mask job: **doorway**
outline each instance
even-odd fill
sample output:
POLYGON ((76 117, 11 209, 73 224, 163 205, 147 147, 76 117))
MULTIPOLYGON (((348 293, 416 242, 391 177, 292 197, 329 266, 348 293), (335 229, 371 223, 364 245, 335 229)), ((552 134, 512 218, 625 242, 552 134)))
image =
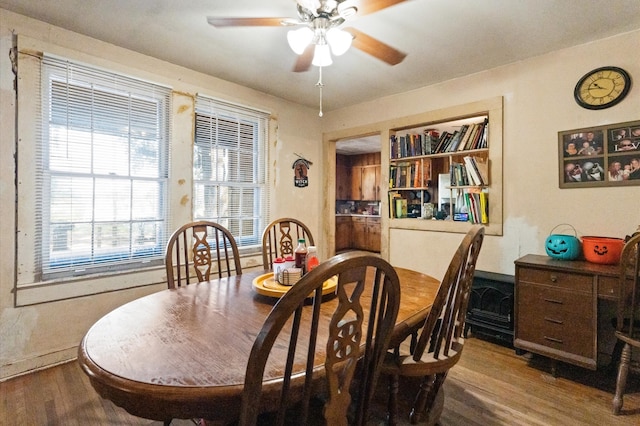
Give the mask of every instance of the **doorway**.
POLYGON ((335 248, 336 253, 349 250, 363 250, 379 253, 381 249, 381 220, 380 213, 382 196, 385 188, 381 183, 381 140, 379 134, 345 138, 336 141, 335 148, 335 248))

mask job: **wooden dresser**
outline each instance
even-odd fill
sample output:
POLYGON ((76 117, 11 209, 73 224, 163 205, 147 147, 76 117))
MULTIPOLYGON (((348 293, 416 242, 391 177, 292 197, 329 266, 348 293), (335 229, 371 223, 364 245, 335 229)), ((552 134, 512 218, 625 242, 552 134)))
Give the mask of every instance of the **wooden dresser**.
MULTIPOLYGON (((602 265, 581 261, 565 261, 539 255, 527 255, 515 261, 515 312, 514 345, 517 349, 525 350, 558 360, 595 370, 597 366, 598 348, 598 299, 616 300, 618 292, 617 276, 619 268, 615 265, 602 265)), ((614 334, 614 328, 609 331, 614 334)))

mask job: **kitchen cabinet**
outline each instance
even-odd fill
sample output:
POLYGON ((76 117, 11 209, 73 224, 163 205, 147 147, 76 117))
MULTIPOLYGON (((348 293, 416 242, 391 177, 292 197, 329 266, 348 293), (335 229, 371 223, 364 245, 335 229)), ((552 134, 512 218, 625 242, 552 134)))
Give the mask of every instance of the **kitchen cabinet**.
POLYGON ((347 156, 338 155, 336 158, 336 200, 351 200, 351 169, 347 156))
POLYGON ((374 201, 380 200, 380 174, 381 166, 364 166, 361 170, 361 200, 374 201))
POLYGON ((366 236, 367 232, 366 223, 366 217, 357 217, 353 216, 352 219, 352 248, 362 250, 367 250, 367 241, 366 236))
POLYGON ((381 168, 378 164, 374 166, 355 166, 351 168, 351 200, 374 201, 380 201, 380 173, 381 168))
POLYGON ((381 219, 378 217, 368 217, 367 220, 367 229, 366 236, 367 250, 374 252, 381 252, 381 219))
MULTIPOLYGON (((380 153, 370 153, 372 154, 354 155, 350 160, 350 199, 356 201, 380 201, 380 184, 381 176, 380 153)), ((341 173, 338 169, 343 162, 337 161, 337 174, 341 173)))
POLYGON ((335 237, 335 248, 336 252, 351 248, 352 228, 352 220, 351 216, 336 216, 335 237))
POLYGON ((379 217, 354 216, 351 223, 352 233, 352 248, 354 249, 365 250, 375 252, 380 252, 381 248, 381 221, 379 217))

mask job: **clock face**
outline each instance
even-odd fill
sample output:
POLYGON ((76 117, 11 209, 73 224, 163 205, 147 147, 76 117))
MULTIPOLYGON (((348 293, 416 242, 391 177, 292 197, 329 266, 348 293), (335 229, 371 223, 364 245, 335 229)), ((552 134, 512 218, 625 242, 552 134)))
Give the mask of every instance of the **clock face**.
POLYGON ((620 102, 628 93, 631 85, 631 81, 627 72, 620 68, 609 66, 599 68, 592 71, 583 76, 578 82, 574 90, 574 96, 577 103, 581 106, 588 109, 602 109, 610 107, 620 102))

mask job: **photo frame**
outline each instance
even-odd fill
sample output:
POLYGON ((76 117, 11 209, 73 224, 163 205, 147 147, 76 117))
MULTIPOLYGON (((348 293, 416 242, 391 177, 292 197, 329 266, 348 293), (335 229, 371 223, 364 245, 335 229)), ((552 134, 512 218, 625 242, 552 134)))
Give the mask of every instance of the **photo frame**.
POLYGON ((559 188, 571 188, 611 186, 640 185, 640 121, 635 121, 609 125, 564 131, 558 132, 559 160, 559 188))

